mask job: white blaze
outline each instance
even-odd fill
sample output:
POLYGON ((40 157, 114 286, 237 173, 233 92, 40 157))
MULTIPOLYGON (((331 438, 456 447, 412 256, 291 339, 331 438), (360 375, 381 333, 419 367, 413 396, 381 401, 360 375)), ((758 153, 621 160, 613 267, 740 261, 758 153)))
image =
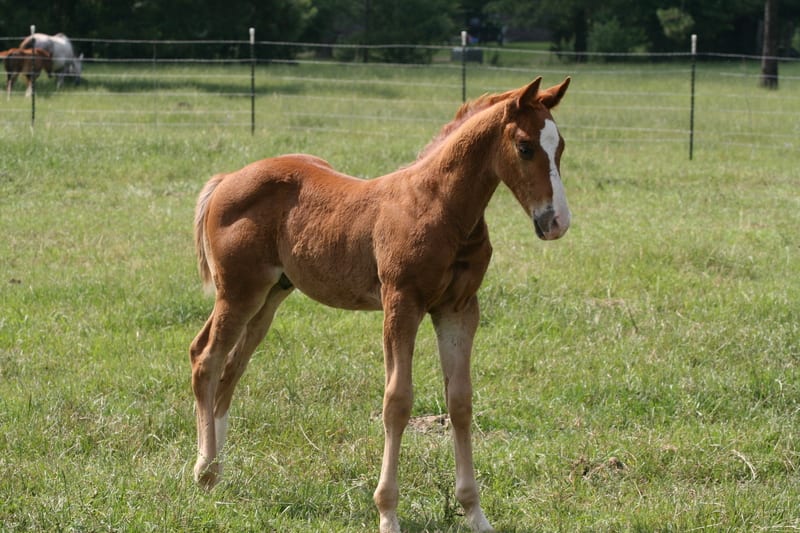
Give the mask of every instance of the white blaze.
POLYGON ((565 192, 556 162, 556 153, 558 148, 560 137, 557 126, 553 120, 546 119, 543 127, 540 133, 540 139, 539 144, 548 157, 549 163, 549 173, 553 194, 552 203, 556 216, 559 221, 559 225, 566 229, 569 225, 571 216, 568 206, 565 192))

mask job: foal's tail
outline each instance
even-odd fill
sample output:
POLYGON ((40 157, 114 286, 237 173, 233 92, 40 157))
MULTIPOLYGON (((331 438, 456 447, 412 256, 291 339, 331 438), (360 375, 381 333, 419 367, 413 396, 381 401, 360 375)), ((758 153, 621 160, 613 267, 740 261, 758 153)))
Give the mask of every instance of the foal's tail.
POLYGON ((206 184, 201 191, 198 198, 195 211, 194 226, 195 246, 199 272, 205 290, 209 292, 213 291, 212 280, 212 273, 207 254, 205 232, 205 221, 209 202, 216 188, 223 179, 225 174, 219 174, 212 177, 206 184))

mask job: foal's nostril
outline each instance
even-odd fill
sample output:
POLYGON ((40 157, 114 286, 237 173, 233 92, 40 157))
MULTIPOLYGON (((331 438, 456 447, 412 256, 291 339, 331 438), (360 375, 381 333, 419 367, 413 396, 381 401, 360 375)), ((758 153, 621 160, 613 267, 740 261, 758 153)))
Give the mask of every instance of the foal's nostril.
POLYGON ((541 238, 545 238, 546 235, 550 233, 553 228, 558 226, 557 218, 553 209, 549 208, 539 213, 534 214, 534 224, 537 235, 541 238))
POLYGON ((544 232, 539 223, 538 219, 534 218, 534 226, 536 234, 540 239, 544 239, 544 232))

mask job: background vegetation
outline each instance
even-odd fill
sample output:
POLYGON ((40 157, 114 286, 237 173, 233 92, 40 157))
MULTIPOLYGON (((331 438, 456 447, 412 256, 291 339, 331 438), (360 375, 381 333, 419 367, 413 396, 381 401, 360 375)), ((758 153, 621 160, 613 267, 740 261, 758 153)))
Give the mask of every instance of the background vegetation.
MULTIPOLYGON (((167 66, 95 66, 90 84, 56 93, 48 82, 40 83, 36 128, 29 128, 27 102, 18 94, 3 104, 14 121, 0 125, 0 386, 0 530, 365 531, 378 523, 371 497, 379 471, 383 435, 378 414, 382 396, 381 315, 329 310, 296 293, 287 301, 239 387, 232 414, 225 481, 210 495, 197 489, 190 480, 196 443, 187 349, 211 308, 195 275, 190 223, 196 194, 209 175, 283 152, 313 152, 354 176, 375 177, 410 161, 460 104, 460 85, 441 67, 308 65, 260 67, 257 130, 238 124, 237 95, 250 86, 247 67, 167 66)), ((687 66, 617 65, 610 71, 555 63, 512 69, 471 69, 470 96, 523 85, 539 72, 552 84, 571 74, 574 82, 556 116, 568 145, 562 164, 575 225, 561 242, 541 243, 508 190, 500 188, 487 213, 496 253, 480 295, 483 313, 474 356, 476 463, 487 515, 500 531, 750 531, 800 528, 800 374, 800 269, 798 181, 795 156, 800 89, 789 80, 779 92, 757 93, 748 78, 758 67, 707 65, 697 87, 700 106, 725 105, 731 114, 705 114, 694 162, 686 158, 687 66)), ((401 471, 401 523, 408 531, 460 531, 449 435, 426 416, 444 414, 434 335, 427 321, 420 332, 415 363, 415 424, 405 435, 401 471)), ((790 64, 786 79, 798 79, 790 64)))
MULTIPOLYGON (((688 51, 690 33, 700 34, 700 51, 757 54, 761 53, 764 0, 719 0, 696 2, 653 0, 542 0, 534 2, 511 0, 295 0, 229 0, 223 3, 204 0, 162 2, 154 0, 132 2, 85 0, 58 2, 0 0, 0 35, 16 36, 27 35, 30 24, 47 33, 64 32, 77 39, 210 39, 215 40, 246 39, 248 27, 256 27, 258 40, 372 45, 405 43, 438 45, 456 40, 462 28, 469 30, 471 37, 484 44, 507 40, 550 39, 556 49, 579 52, 688 51)), ((778 3, 778 26, 779 56, 795 53, 800 17, 800 0, 772 0, 778 3)), ((395 50, 389 56, 362 54, 361 59, 418 61, 421 56, 409 52, 404 55, 395 50)), ((89 56, 105 54, 87 42, 83 51, 89 56)), ((225 56, 229 51, 224 45, 217 52, 225 56)))

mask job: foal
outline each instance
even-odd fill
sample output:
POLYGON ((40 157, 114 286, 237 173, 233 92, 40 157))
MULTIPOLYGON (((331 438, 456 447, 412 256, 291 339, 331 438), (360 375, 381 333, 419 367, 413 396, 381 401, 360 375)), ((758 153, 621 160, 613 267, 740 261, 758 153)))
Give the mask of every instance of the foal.
POLYGON ((550 111, 564 96, 570 80, 540 91, 540 77, 521 89, 482 98, 465 107, 413 164, 378 179, 361 180, 338 173, 326 162, 310 155, 287 155, 255 162, 234 173, 214 175, 199 195, 195 215, 195 240, 200 272, 205 283, 213 283, 217 293, 211 315, 191 345, 192 385, 196 400, 198 456, 194 471, 196 481, 206 489, 215 486, 222 471, 218 456, 224 444, 232 393, 252 354, 269 329, 277 307, 295 288, 321 303, 343 309, 384 311, 383 343, 386 378, 383 403, 384 449, 380 478, 373 498, 380 513, 380 532, 399 533, 397 467, 402 434, 410 416, 412 404, 412 356, 418 327, 425 314, 430 314, 435 329, 443 372, 446 403, 452 421, 456 468, 456 497, 464 508, 468 522, 474 531, 493 531, 481 508, 472 459, 470 355, 479 317, 477 294, 492 253, 483 212, 500 181, 511 189, 542 240, 559 239, 567 230, 571 221, 558 166, 564 145, 550 111))
POLYGON ((0 52, 7 76, 6 90, 7 94, 7 99, 10 99, 12 87, 14 83, 20 74, 25 75, 27 81, 26 96, 32 95, 32 86, 33 82, 39 76, 41 71, 45 70, 49 75, 52 70, 52 65, 51 54, 45 50, 40 48, 27 49, 15 48, 0 52))
POLYGON ((59 33, 52 35, 41 33, 36 33, 25 38, 18 44, 21 49, 41 48, 49 52, 52 58, 52 71, 48 71, 49 75, 55 73, 56 79, 56 86, 59 90, 63 85, 65 77, 70 77, 77 85, 81 80, 83 53, 76 57, 74 51, 71 41, 65 34, 59 33))

